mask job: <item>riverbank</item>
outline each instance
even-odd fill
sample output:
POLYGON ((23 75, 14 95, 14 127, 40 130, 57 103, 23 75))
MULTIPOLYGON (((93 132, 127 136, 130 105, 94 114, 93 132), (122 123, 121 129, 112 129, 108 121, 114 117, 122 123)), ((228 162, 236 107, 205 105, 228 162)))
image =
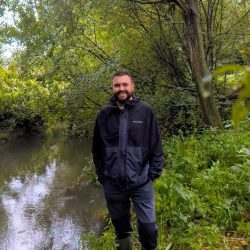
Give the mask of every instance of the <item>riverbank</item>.
POLYGON ((31 127, 31 128, 27 130, 28 129, 24 127, 16 128, 5 128, 0 130, 0 146, 8 143, 12 143, 14 141, 20 139, 18 138, 26 137, 37 136, 52 135, 53 133, 53 136, 67 135, 67 126, 65 123, 59 122, 46 127, 31 127))
MULTIPOLYGON (((215 130, 209 130, 199 136, 192 136, 185 138, 178 136, 173 137, 164 142, 164 150, 167 166, 162 175, 154 184, 156 193, 156 201, 157 221, 159 228, 159 241, 158 250, 169 249, 192 249, 196 250, 203 249, 249 249, 250 243, 250 143, 250 122, 248 119, 240 129, 232 129, 220 132, 215 130)), ((106 229, 100 237, 83 235, 86 244, 87 241, 91 249, 98 249, 99 245, 104 247, 101 249, 114 249, 114 228, 108 221, 106 229)), ((133 241, 134 249, 139 249, 139 244, 136 233, 133 234, 133 241)), ((136 231, 136 222, 133 218, 133 226, 136 231)))
POLYGON ((0 146, 13 141, 17 139, 26 135, 27 135, 23 129, 17 128, 19 129, 2 129, 0 132, 0 146))

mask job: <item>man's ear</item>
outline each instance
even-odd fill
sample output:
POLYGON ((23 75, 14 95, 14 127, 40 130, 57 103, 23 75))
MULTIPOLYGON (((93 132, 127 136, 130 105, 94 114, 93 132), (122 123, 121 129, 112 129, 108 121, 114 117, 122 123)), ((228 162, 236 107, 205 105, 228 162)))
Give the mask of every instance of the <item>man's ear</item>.
POLYGON ((134 92, 135 86, 133 81, 132 84, 132 92, 134 92))

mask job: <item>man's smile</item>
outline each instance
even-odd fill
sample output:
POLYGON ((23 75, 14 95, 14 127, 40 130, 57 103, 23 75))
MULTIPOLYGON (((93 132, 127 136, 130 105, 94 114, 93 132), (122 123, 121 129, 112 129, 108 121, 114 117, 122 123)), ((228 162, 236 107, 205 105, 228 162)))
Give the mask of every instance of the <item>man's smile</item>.
POLYGON ((121 98, 126 98, 128 94, 126 92, 122 92, 117 95, 121 98))

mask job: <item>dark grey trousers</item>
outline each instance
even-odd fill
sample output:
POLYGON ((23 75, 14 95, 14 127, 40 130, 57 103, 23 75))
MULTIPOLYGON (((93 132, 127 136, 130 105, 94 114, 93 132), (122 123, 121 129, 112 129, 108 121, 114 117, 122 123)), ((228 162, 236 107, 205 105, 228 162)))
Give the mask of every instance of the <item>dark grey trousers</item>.
POLYGON ((108 179, 104 184, 104 192, 106 200, 108 210, 113 224, 115 228, 116 232, 117 239, 121 239, 129 236, 132 232, 132 228, 130 222, 130 214, 131 200, 136 213, 138 226, 139 239, 143 247, 147 250, 151 250, 156 249, 157 243, 158 228, 155 222, 155 211, 154 192, 153 185, 152 181, 147 182, 146 184, 138 188, 131 190, 122 190, 118 187, 114 186, 108 179))

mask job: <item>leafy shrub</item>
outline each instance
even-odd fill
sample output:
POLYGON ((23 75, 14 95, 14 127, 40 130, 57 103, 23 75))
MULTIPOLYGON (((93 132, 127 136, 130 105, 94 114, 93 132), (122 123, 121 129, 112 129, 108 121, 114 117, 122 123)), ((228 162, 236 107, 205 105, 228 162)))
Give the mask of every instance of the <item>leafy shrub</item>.
POLYGON ((241 236, 249 237, 244 227, 249 227, 246 216, 249 212, 250 206, 250 194, 249 190, 250 184, 250 141, 245 138, 250 138, 250 134, 249 130, 232 130, 220 133, 213 130, 209 130, 200 138, 195 138, 194 136, 184 139, 180 137, 174 137, 171 141, 164 144, 167 162, 171 169, 164 171, 163 176, 154 184, 157 192, 156 199, 156 204, 158 215, 162 220, 158 223, 163 223, 164 232, 171 235, 171 239, 164 243, 165 248, 170 242, 174 249, 202 249, 207 246, 214 248, 221 246, 222 250, 226 248, 225 244, 222 239, 230 232, 236 232, 241 236))
POLYGON ((56 115, 52 112, 62 106, 63 100, 59 94, 60 91, 63 87, 63 83, 59 84, 57 82, 43 83, 43 84, 33 79, 26 79, 21 76, 18 71, 13 65, 6 69, 0 65, 0 79, 1 83, 0 94, 0 128, 10 130, 18 127, 23 128, 29 132, 33 130, 41 130, 48 121, 54 120, 56 115))

